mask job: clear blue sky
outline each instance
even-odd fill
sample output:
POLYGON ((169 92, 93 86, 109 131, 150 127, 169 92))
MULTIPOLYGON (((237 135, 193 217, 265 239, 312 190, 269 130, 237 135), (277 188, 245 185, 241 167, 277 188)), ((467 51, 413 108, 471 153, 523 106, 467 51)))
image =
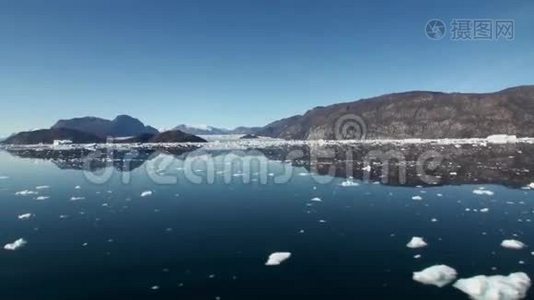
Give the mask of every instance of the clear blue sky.
POLYGON ((168 128, 183 123, 232 127, 240 125, 263 125, 273 120, 304 112, 311 107, 406 90, 468 91, 479 92, 499 90, 510 86, 534 83, 534 1, 452 0, 442 1, 314 0, 228 0, 194 1, 50 0, 46 1, 0 0, 0 136, 27 129, 49 127, 58 119, 90 115, 111 118, 118 114, 130 114, 157 128, 168 128), (515 19, 515 41, 452 41, 447 37, 440 41, 429 40, 424 33, 425 23, 432 18, 439 18, 448 23, 454 18, 495 18, 515 19))

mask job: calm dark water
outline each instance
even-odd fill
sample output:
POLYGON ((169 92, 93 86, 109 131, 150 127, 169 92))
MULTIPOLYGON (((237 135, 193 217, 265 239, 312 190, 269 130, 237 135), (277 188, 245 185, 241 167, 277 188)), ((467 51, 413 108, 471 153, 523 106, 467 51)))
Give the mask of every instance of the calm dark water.
POLYGON ((0 287, 3 299, 221 299, 468 299, 466 295, 449 285, 442 288, 424 285, 412 280, 412 273, 437 264, 445 264, 455 268, 461 279, 477 275, 507 274, 520 271, 534 275, 532 249, 512 250, 499 247, 503 239, 513 238, 534 246, 534 191, 497 184, 467 182, 450 185, 429 186, 376 184, 372 181, 360 181, 358 186, 343 186, 344 177, 313 176, 306 168, 275 160, 268 160, 269 174, 266 184, 257 179, 262 170, 252 168, 251 182, 245 183, 237 169, 226 170, 224 161, 215 161, 214 169, 197 165, 192 169, 200 177, 213 170, 214 183, 195 183, 185 177, 183 157, 171 157, 164 169, 154 160, 143 161, 132 172, 122 172, 113 167, 101 169, 111 171, 110 178, 103 183, 92 183, 81 170, 39 158, 23 158, 0 151, 0 245, 24 238, 28 244, 15 251, 0 250, 0 287), (288 250, 293 256, 278 267, 264 266, 269 253, 288 250), (430 246, 420 249, 408 249, 406 244, 412 236, 423 236, 430 246), (273 177, 284 170, 290 170, 293 175, 286 183, 273 183, 273 177), (155 183, 153 174, 177 179, 176 183, 155 183), (492 191, 495 195, 475 195, 472 190, 482 188, 492 191), (20 220, 16 217, 25 213, 34 214, 30 219, 20 220), (31 195, 15 195, 22 190, 36 191, 31 195), (232 173, 231 182, 223 182, 227 171, 232 173), (143 191, 152 191, 152 196, 140 197, 143 191), (488 212, 472 211, 488 207, 488 212), (74 202, 70 197, 85 197, 74 202), (411 199, 417 195, 423 198, 419 201, 411 199), (317 196, 322 202, 310 201, 317 196), (130 182, 123 183, 127 173, 130 182), (43 200, 36 200, 40 196, 50 197, 43 200), (45 184, 48 188, 35 189, 45 184))

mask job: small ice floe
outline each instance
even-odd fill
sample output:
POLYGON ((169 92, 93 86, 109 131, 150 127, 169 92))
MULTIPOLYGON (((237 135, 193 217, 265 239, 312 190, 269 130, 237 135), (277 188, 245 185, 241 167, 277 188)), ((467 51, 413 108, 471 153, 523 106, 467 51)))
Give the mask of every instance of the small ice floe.
POLYGON ((412 237, 412 239, 407 243, 406 247, 414 249, 419 248, 426 247, 428 244, 420 237, 412 237))
POLYGON ((34 199, 40 201, 46 200, 50 198, 49 196, 39 196, 34 199))
POLYGON ((291 253, 289 252, 275 252, 271 254, 270 254, 266 263, 264 264, 267 266, 274 266, 279 265, 284 261, 290 258, 291 257, 291 253))
POLYGON ((441 288, 442 287, 450 283, 456 279, 457 275, 456 270, 448 266, 444 265, 435 265, 418 272, 413 272, 413 280, 428 285, 433 285, 441 288))
POLYGON ((489 212, 489 208, 482 208, 478 211, 484 213, 489 212))
POLYGON ((85 198, 86 197, 78 196, 72 196, 70 199, 70 201, 75 201, 84 200, 85 198))
POLYGON ((151 290, 159 290, 160 287, 156 285, 155 285, 151 287, 151 290))
POLYGON ((81 186, 80 185, 76 185, 75 188, 76 189, 81 189, 81 186))
POLYGON ((350 187, 359 186, 359 183, 354 181, 352 177, 350 177, 348 178, 340 184, 343 187, 350 187))
POLYGON ((438 219, 437 218, 433 218, 432 217, 431 222, 436 223, 434 222, 438 222, 438 219))
POLYGON ((494 192, 489 190, 487 190, 483 188, 481 188, 473 190, 473 194, 480 195, 485 195, 490 196, 494 195, 494 192))
POLYGON ((322 201, 319 197, 315 197, 313 198, 309 201, 316 202, 321 202, 322 201))
POLYGON ((0 180, 5 180, 10 178, 7 176, 2 175, 1 177, 0 175, 0 180))
POLYGON ((322 223, 326 223, 326 220, 322 219, 321 219, 317 222, 322 223))
POLYGON ((31 190, 21 190, 23 191, 19 191, 14 194, 18 196, 23 196, 34 195, 39 194, 35 191, 31 190))
POLYGON ((415 258, 413 259, 417 259, 421 258, 421 255, 420 254, 417 254, 413 256, 415 258))
POLYGON ((523 242, 513 239, 509 239, 507 240, 503 240, 501 243, 501 247, 503 247, 509 249, 520 250, 527 246, 523 242))
POLYGON ((419 201, 424 199, 420 196, 418 195, 417 195, 416 196, 412 196, 411 199, 414 200, 419 201))
POLYGON ((34 215, 31 213, 27 213, 19 215, 18 214, 18 219, 21 220, 25 220, 30 218, 34 215))
POLYGON ((152 195, 152 191, 148 190, 143 192, 139 195, 142 197, 147 197, 152 195))
POLYGON ((469 295, 472 299, 479 300, 516 300, 525 298, 531 285, 531 281, 527 274, 520 272, 512 273, 507 276, 498 275, 490 276, 480 275, 464 279, 460 279, 453 284, 454 287, 469 295))
POLYGON ((13 251, 17 250, 22 247, 23 247, 28 243, 22 238, 21 238, 11 243, 5 244, 4 247, 5 250, 13 251))

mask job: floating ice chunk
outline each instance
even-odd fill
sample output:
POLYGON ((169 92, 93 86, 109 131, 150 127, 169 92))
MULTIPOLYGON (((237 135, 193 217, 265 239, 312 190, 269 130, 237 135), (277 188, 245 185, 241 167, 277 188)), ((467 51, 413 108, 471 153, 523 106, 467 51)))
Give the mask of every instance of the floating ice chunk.
POLYGON ((421 258, 421 255, 419 254, 417 254, 413 256, 416 260, 417 259, 421 258))
POLYGON ((464 279, 460 279, 453 284, 454 287, 469 295, 473 300, 513 300, 524 299, 531 285, 531 281, 527 274, 520 272, 512 273, 507 276, 498 275, 490 276, 480 275, 464 279))
POLYGON ((28 243, 22 238, 21 238, 11 243, 5 244, 3 249, 13 251, 17 250, 22 247, 26 245, 28 243))
POLYGON ((47 185, 43 185, 39 186, 37 186, 34 188, 38 190, 45 189, 49 189, 49 186, 47 185))
POLYGON ((487 142, 497 144, 511 143, 515 143, 517 142, 517 138, 515 135, 511 135, 499 134, 497 135, 491 135, 486 138, 487 142))
POLYGON ((438 222, 438 219, 437 218, 433 218, 432 217, 431 222, 435 223, 433 222, 438 222))
POLYGON ((81 189, 81 186, 80 185, 76 185, 75 188, 76 189, 81 189))
POLYGON ((494 192, 489 190, 481 189, 475 189, 477 190, 473 190, 473 194, 480 195, 486 195, 490 196, 494 195, 494 192))
POLYGON ((413 272, 413 280, 428 285, 434 285, 438 287, 442 287, 450 283, 456 279, 457 274, 456 270, 448 266, 444 265, 435 265, 418 272, 413 272))
POLYGON ((420 237, 412 237, 412 239, 407 243, 406 247, 411 248, 413 249, 418 248, 426 247, 428 244, 420 237))
POLYGON ((315 197, 313 198, 309 201, 317 202, 321 202, 322 201, 319 197, 315 197))
POLYGON ((70 201, 75 201, 84 200, 85 198, 86 197, 76 196, 72 196, 70 199, 70 201))
POLYGON ((0 176, 0 180, 5 180, 10 178, 7 176, 0 176))
POLYGON ((412 196, 412 198, 410 199, 414 200, 419 201, 423 199, 421 196, 417 195, 416 196, 412 196))
POLYGON ((275 252, 271 254, 270 254, 266 263, 264 264, 267 266, 272 266, 279 265, 284 261, 290 258, 291 257, 291 253, 289 252, 275 252))
POLYGON ((49 196, 39 196, 35 198, 35 199, 40 201, 49 199, 49 196))
POLYGON ((478 211, 484 213, 489 212, 489 208, 483 208, 478 211))
POLYGON ((30 213, 26 213, 24 214, 18 215, 18 219, 23 220, 31 218, 33 215, 30 213))
POLYGON ((19 191, 15 193, 15 195, 22 196, 34 195, 39 194, 35 191, 29 190, 21 190, 23 191, 19 191))
POLYGON ((359 186, 359 183, 352 180, 354 179, 351 178, 346 179, 345 181, 341 182, 341 184, 340 185, 344 187, 348 187, 359 186))
POLYGON ((139 195, 142 197, 147 197, 152 195, 152 191, 148 190, 143 192, 139 195))
POLYGON ((522 242, 517 240, 511 239, 507 240, 504 240, 501 242, 501 246, 505 248, 517 250, 523 249, 526 245, 522 242))

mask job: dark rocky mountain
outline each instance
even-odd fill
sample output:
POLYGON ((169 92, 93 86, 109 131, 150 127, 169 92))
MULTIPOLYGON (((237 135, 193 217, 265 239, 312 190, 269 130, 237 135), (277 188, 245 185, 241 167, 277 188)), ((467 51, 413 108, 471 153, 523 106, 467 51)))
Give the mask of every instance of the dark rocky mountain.
POLYGON ((70 140, 74 143, 78 143, 82 144, 87 143, 100 143, 105 142, 105 139, 92 134, 72 129, 62 128, 56 128, 52 129, 44 129, 32 131, 21 132, 11 136, 2 142, 5 144, 52 144, 54 140, 70 140))
POLYGON ((241 137, 239 138, 241 139, 245 139, 243 140, 250 139, 256 139, 259 137, 253 134, 247 134, 241 137))
POLYGON ((194 126, 183 124, 181 124, 173 128, 173 130, 179 130, 185 133, 187 133, 193 135, 219 135, 228 134, 229 130, 221 128, 218 128, 210 126, 194 126))
POLYGON ((228 134, 254 134, 263 128, 261 127, 246 127, 242 126, 240 127, 236 127, 235 129, 231 130, 229 130, 228 134))
POLYGON ((438 138, 459 138, 486 137, 493 134, 504 134, 534 137, 534 86, 520 86, 493 93, 449 93, 418 91, 390 94, 362 100, 315 108, 303 114, 273 122, 256 133, 258 135, 287 139, 320 139, 359 138, 364 137, 373 139, 438 138))
POLYGON ((65 120, 59 120, 56 124, 51 127, 52 129, 65 128, 86 132, 101 137, 125 137, 136 136, 147 133, 152 134, 157 134, 158 130, 149 126, 145 126, 142 122, 137 119, 127 115, 119 115, 113 121, 95 117, 88 117, 76 118, 65 120))
POLYGON ((149 139, 149 143, 169 143, 190 142, 207 142, 207 141, 197 136, 186 133, 179 130, 169 130, 171 131, 166 131, 158 134, 149 139))

